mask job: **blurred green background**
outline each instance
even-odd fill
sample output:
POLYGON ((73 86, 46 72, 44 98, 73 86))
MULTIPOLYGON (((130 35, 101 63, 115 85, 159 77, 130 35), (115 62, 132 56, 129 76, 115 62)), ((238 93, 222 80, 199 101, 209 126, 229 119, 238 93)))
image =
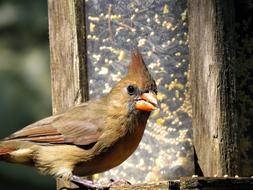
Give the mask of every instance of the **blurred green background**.
MULTIPOLYGON (((35 1, 31 0, 0 0, 0 88, 0 139, 19 129, 41 118, 51 115, 50 75, 48 33, 47 4, 47 0, 39 0, 35 1)), ((5 189, 12 190, 20 188, 30 190, 54 189, 55 183, 53 178, 40 175, 36 170, 29 167, 10 164, 0 162, 0 189, 3 190, 5 189)))

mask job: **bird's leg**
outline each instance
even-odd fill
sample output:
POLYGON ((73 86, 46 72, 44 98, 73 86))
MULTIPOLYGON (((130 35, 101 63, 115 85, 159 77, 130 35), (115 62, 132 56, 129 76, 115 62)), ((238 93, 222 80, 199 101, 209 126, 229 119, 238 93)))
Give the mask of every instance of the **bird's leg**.
POLYGON ((95 190, 95 189, 102 190, 107 190, 109 189, 111 185, 110 184, 108 185, 104 185, 97 183, 94 182, 90 180, 84 179, 78 176, 72 175, 71 179, 70 180, 74 183, 80 187, 81 186, 86 187, 84 188, 95 190))

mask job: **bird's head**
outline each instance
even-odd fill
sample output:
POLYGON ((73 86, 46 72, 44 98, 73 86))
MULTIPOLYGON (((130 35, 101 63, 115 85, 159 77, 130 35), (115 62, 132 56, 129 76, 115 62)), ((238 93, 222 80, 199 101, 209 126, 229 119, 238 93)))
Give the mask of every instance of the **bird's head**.
POLYGON ((141 55, 138 50, 133 50, 131 56, 131 61, 128 67, 128 72, 126 76, 114 87, 110 93, 111 97, 112 98, 110 102, 111 106, 116 107, 121 107, 122 112, 128 111, 126 112, 136 113, 140 111, 143 112, 150 112, 157 108, 157 97, 156 99, 157 91, 157 87, 155 82, 144 63, 143 59, 141 55))

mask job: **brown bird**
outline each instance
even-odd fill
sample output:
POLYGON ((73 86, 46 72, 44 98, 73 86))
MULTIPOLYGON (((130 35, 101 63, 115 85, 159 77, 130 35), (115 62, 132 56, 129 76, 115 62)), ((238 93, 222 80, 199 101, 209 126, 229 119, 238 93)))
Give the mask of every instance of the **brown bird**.
POLYGON ((133 50, 131 58, 131 62, 128 67, 128 74, 106 95, 99 99, 94 99, 72 108, 64 113, 46 118, 25 127, 0 141, 0 159, 9 162, 29 165, 34 166, 43 174, 59 177, 78 183, 80 183, 88 187, 98 188, 103 187, 77 176, 85 176, 90 175, 108 170, 120 164, 130 156, 136 149, 143 135, 145 127, 151 111, 157 108, 157 101, 156 97, 157 91, 157 87, 154 81, 145 65, 141 55, 138 50, 133 50))

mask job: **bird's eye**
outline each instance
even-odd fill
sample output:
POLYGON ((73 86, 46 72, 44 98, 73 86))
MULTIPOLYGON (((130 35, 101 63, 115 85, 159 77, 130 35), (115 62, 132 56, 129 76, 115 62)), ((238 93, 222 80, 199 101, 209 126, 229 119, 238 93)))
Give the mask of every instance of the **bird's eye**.
POLYGON ((136 89, 134 86, 130 85, 127 87, 127 91, 129 95, 133 95, 135 93, 136 89))

